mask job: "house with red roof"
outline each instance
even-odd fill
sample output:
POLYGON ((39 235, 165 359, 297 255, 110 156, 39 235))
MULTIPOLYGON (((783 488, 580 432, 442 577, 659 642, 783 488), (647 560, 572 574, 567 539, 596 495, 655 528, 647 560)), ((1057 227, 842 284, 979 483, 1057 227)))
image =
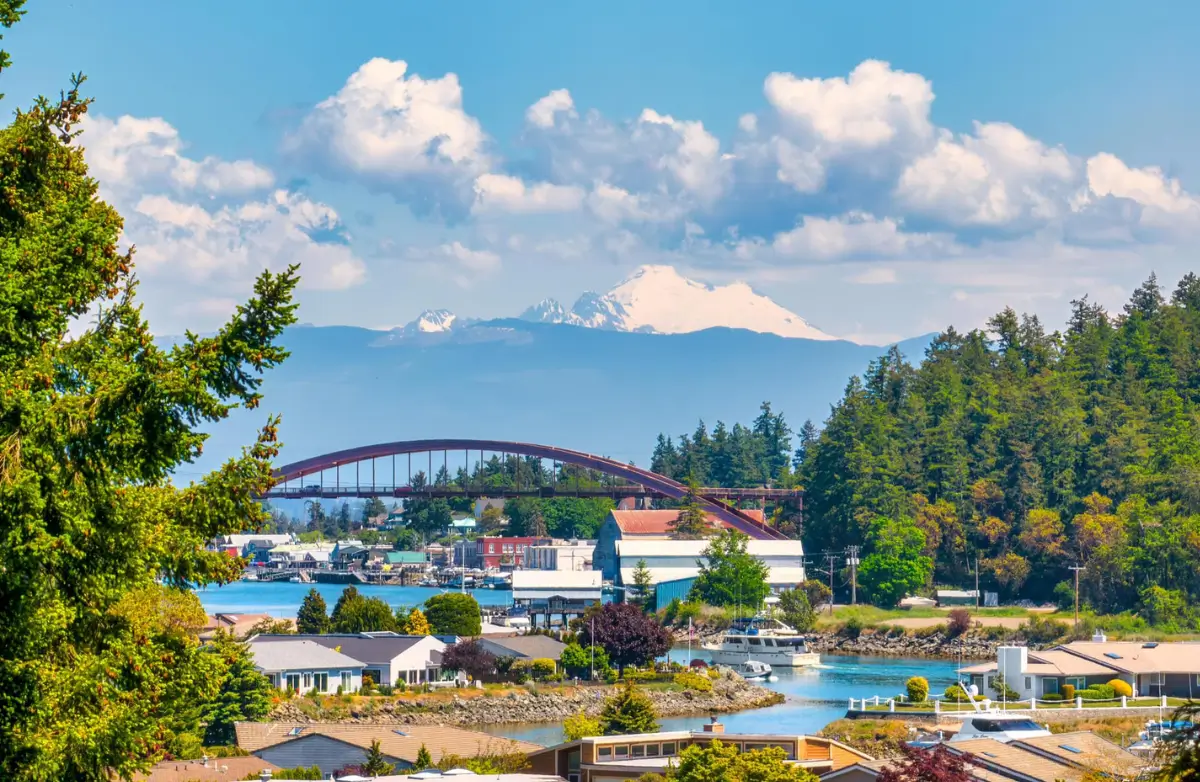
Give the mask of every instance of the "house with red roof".
MULTIPOLYGON (((599 530, 593 561, 593 568, 601 571, 603 579, 612 580, 617 579, 619 567, 617 552, 617 540, 667 540, 671 538, 671 525, 678 516, 678 510, 618 510, 611 511, 599 530)), ((731 526, 710 514, 709 521, 714 527, 722 528, 731 526)), ((763 522, 762 510, 748 510, 744 512, 763 522)))

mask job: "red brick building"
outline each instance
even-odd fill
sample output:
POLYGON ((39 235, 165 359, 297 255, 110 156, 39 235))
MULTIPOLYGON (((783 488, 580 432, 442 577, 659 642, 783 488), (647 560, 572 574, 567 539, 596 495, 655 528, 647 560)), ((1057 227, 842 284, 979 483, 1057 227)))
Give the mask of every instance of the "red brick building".
POLYGON ((480 568, 499 568, 505 565, 519 567, 523 567, 527 557, 527 549, 531 546, 551 544, 551 539, 546 537, 498 537, 482 536, 475 539, 474 561, 469 566, 480 568))

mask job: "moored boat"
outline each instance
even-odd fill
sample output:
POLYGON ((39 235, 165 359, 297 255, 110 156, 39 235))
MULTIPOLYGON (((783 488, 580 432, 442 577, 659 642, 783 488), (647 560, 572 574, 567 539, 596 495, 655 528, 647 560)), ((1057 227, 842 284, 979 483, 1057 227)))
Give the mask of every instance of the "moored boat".
POLYGON ((762 661, 750 659, 731 666, 734 671, 745 680, 750 681, 763 681, 767 680, 771 677, 772 671, 771 666, 762 661))
POLYGON ((736 621, 724 635, 719 643, 702 644, 702 648, 709 653, 713 663, 735 666, 752 659, 778 667, 801 667, 814 666, 820 664, 820 655, 809 650, 806 638, 787 625, 775 619, 756 617, 752 619, 736 621))

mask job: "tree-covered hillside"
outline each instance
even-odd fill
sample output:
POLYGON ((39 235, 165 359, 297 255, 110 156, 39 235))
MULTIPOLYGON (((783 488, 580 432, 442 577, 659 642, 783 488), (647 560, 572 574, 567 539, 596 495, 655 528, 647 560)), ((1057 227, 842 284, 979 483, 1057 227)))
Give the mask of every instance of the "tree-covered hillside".
POLYGON ((862 544, 871 552, 871 529, 880 516, 921 529, 937 583, 967 584, 977 556, 984 586, 1007 597, 1064 598, 1073 565, 1083 564, 1081 596, 1098 610, 1109 611, 1139 606, 1147 613, 1169 612, 1182 600, 1200 598, 1200 278, 1189 273, 1166 301, 1153 276, 1135 292, 1121 313, 1112 314, 1084 299, 1075 302, 1066 331, 1047 333, 1037 318, 1006 310, 990 320, 987 331, 944 332, 932 344, 916 368, 895 350, 873 363, 862 378, 852 378, 820 434, 802 448, 796 471, 805 491, 805 539, 812 551, 862 544))

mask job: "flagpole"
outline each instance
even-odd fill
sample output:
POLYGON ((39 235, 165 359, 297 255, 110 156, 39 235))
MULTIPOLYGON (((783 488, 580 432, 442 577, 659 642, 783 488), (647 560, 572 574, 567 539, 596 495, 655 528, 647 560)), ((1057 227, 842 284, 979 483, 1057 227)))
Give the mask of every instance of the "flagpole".
POLYGON ((692 657, 692 641, 693 627, 692 618, 689 616, 688 639, 688 667, 690 668, 692 657))

